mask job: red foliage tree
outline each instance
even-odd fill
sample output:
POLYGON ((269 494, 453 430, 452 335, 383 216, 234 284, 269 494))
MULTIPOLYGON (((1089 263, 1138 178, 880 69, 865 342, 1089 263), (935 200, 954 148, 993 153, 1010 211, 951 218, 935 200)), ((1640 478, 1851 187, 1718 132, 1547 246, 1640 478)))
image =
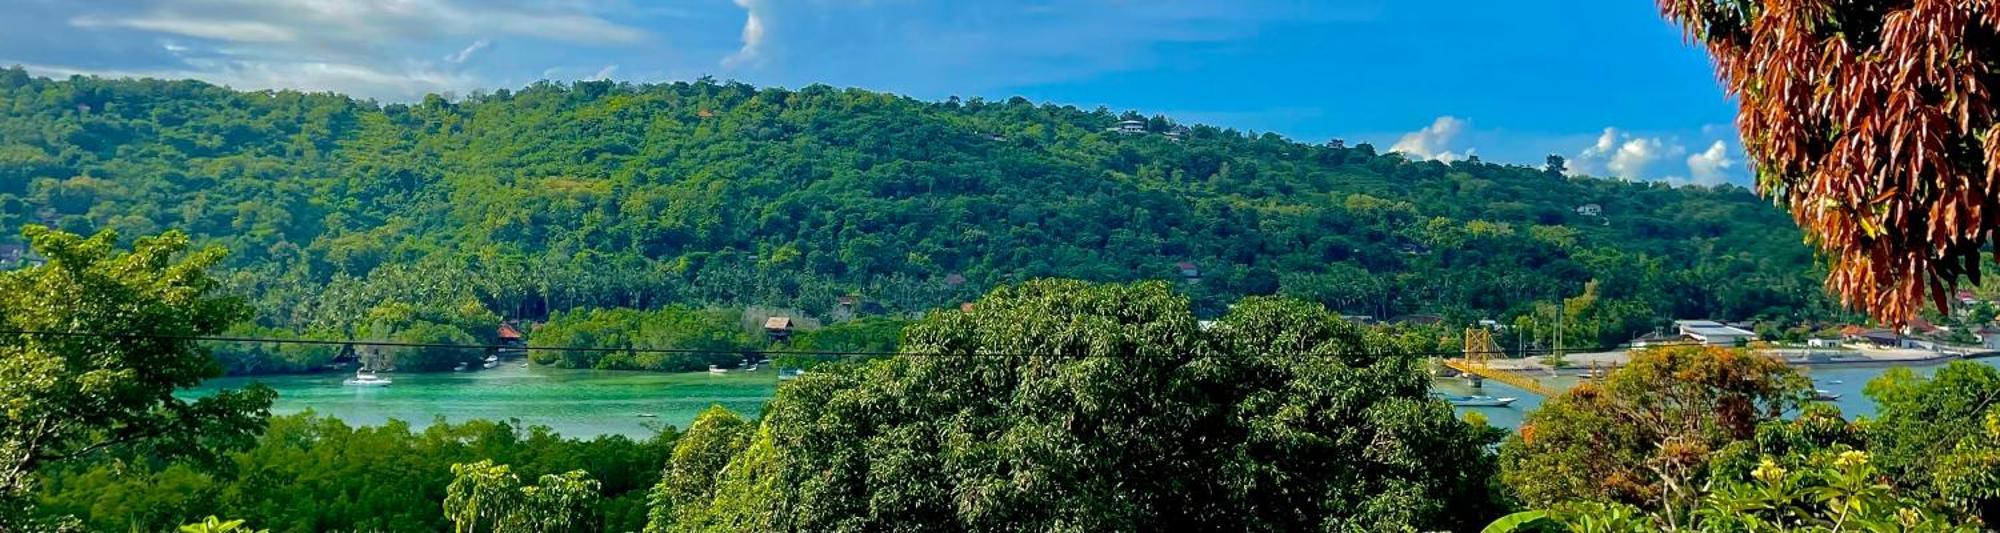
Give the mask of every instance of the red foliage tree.
POLYGON ((1991 138, 1997 124, 1991 91, 2000 50, 2000 0, 1658 0, 1663 12, 1713 55, 1721 82, 1742 102, 1738 120, 1746 149, 1757 165, 1759 192, 1782 200, 1811 240, 1830 259, 1828 287, 1846 303, 1891 323, 1909 318, 1928 296, 1941 308, 1962 279, 1979 283, 1981 250, 2000 226, 1995 171, 2000 168, 2000 139, 1991 138))

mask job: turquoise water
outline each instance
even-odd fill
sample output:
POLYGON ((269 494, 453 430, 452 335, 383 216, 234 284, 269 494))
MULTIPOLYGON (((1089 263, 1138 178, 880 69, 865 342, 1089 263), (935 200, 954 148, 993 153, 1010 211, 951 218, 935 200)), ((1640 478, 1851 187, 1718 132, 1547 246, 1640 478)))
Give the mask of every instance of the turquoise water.
MULTIPOLYGON (((330 374, 216 379, 186 393, 192 397, 220 388, 233 388, 260 381, 280 392, 273 412, 287 414, 310 410, 358 425, 377 425, 394 418, 422 426, 440 418, 454 422, 474 419, 517 420, 526 425, 545 425, 565 435, 579 437, 614 434, 645 438, 666 424, 684 428, 702 410, 717 403, 746 416, 755 416, 775 391, 777 378, 770 368, 753 373, 710 374, 705 372, 676 374, 618 371, 572 370, 541 367, 521 368, 512 362, 495 369, 457 373, 393 374, 394 385, 386 387, 351 387, 341 384, 348 375, 330 374)), ((1808 371, 1819 387, 1842 395, 1836 403, 1849 416, 1873 414, 1875 406, 1861 393, 1867 382, 1882 373, 1886 367, 1849 367, 1845 368, 1813 368, 1808 371)), ((1498 427, 1517 428, 1523 416, 1541 403, 1540 397, 1490 380, 1478 391, 1455 379, 1439 379, 1434 388, 1450 393, 1517 397, 1517 402, 1506 408, 1461 408, 1462 412, 1479 411, 1498 427)), ((1937 365, 1912 368, 1923 376, 1935 372, 1937 365)))
POLYGON ((388 387, 354 387, 341 384, 349 375, 336 373, 215 379, 185 393, 196 397, 218 388, 234 388, 260 381, 280 393, 272 410, 280 415, 309 410, 357 425, 377 425, 393 418, 424 426, 440 418, 454 422, 476 419, 517 420, 524 424, 548 426, 566 436, 581 437, 614 434, 643 438, 654 434, 663 423, 685 428, 699 412, 716 403, 749 417, 756 415, 775 390, 777 375, 769 367, 753 373, 708 374, 556 369, 538 366, 523 368, 511 362, 494 369, 464 372, 383 374, 394 381, 388 387))
MULTIPOLYGON (((1817 388, 1841 395, 1834 403, 1849 418, 1874 415, 1876 406, 1862 393, 1867 383, 1887 370, 1890 366, 1846 366, 1842 367, 1805 367, 1806 374, 1813 379, 1817 388)), ((1486 416, 1491 424, 1509 429, 1518 427, 1526 414, 1539 406, 1543 399, 1523 390, 1489 380, 1478 390, 1469 388, 1460 379, 1439 379, 1434 384, 1434 390, 1461 395, 1480 394, 1499 397, 1514 397, 1519 399, 1509 407, 1460 407, 1460 413, 1478 412, 1486 416)), ((1929 376, 1944 365, 1907 366, 1920 376, 1929 376)), ((1989 358, 1977 361, 1986 365, 2000 366, 2000 359, 1989 358)), ((1564 378, 1553 383, 1565 386, 1574 383, 1574 378, 1564 378)))

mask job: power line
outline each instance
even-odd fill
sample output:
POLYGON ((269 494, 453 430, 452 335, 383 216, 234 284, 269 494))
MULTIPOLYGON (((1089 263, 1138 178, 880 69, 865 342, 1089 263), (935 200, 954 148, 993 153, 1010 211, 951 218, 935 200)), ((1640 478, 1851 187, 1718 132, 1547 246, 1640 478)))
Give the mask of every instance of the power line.
MULTIPOLYGON (((954 357, 1066 357, 1070 358, 1123 357, 1108 355, 1076 354, 1061 355, 1014 352, 986 352, 964 353, 893 351, 732 349, 553 346, 402 342, 398 341, 311 339, 257 337, 143 334, 129 333, 33 331, 28 330, 0 330, 1 335, 161 340, 208 342, 348 346, 456 349, 506 351, 566 351, 596 353, 653 353, 670 354, 795 355, 857 357, 881 356, 954 357)), ((1468 351, 1462 350, 1438 350, 1434 351, 1385 351, 1380 353, 1426 357, 1461 356, 1474 354, 1509 355, 1503 350, 1468 351)), ((1536 348, 1519 351, 1521 357, 1553 353, 1557 350, 1536 348)), ((1619 349, 1618 345, 1586 348, 1591 351, 1605 351, 1619 349)), ((1332 353, 1328 354, 1291 354, 1299 356, 1323 356, 1336 357, 1350 354, 1332 353)))

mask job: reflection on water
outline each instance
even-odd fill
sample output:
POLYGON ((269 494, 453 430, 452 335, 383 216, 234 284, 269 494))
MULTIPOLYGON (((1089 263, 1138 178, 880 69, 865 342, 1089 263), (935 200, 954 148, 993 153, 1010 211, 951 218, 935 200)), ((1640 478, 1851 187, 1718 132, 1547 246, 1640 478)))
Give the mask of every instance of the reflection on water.
MULTIPOLYGON (((1862 393, 1868 383, 1892 367, 1885 366, 1853 366, 1821 367, 1801 367, 1814 382, 1816 387, 1839 395, 1839 399, 1832 402, 1850 418, 1874 415, 1876 405, 1862 393)), ((1515 397, 1519 399, 1509 407, 1458 407, 1461 413, 1476 411, 1486 416, 1491 424, 1505 428, 1517 428, 1526 414, 1539 406, 1544 399, 1520 389, 1489 380, 1479 389, 1470 388, 1463 379, 1440 379, 1434 382, 1433 388, 1441 392, 1464 395, 1479 394, 1503 397, 1515 397)), ((1907 366, 1919 376, 1928 377, 1944 365, 1907 366)), ((1565 377, 1543 380, 1562 389, 1574 385, 1577 378, 1565 377)), ((1985 364, 1999 366, 2000 360, 1988 358, 1977 361, 1985 364)))

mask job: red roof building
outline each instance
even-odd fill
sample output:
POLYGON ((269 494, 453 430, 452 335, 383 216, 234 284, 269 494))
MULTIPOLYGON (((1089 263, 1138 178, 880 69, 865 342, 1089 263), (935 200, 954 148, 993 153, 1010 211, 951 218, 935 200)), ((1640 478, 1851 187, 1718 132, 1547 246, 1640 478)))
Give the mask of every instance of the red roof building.
POLYGON ((510 324, 502 323, 498 329, 498 336, 500 340, 507 341, 520 341, 523 337, 521 333, 510 324))

